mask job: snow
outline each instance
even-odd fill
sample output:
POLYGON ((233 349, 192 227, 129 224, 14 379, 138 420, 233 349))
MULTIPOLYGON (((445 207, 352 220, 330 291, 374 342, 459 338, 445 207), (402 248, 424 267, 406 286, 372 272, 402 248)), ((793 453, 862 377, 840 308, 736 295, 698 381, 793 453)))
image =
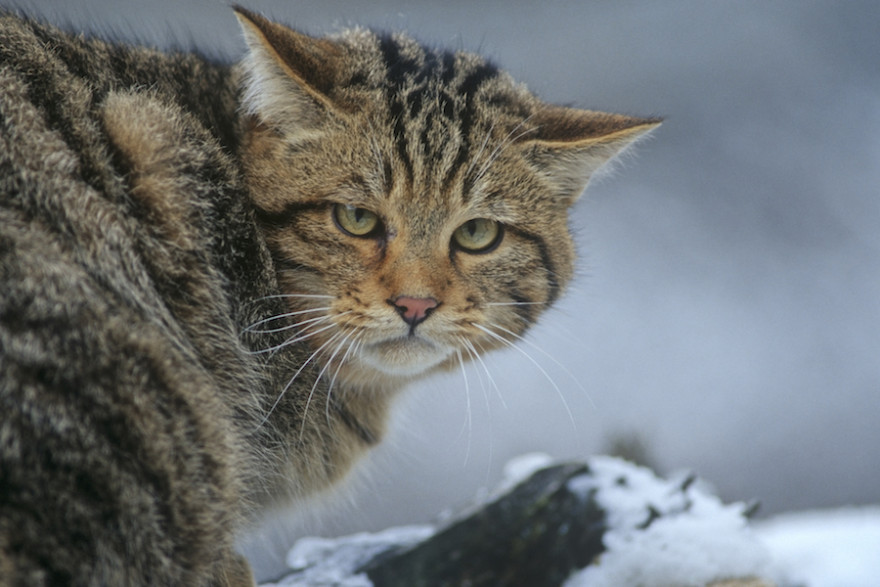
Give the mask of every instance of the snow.
POLYGON ((554 464, 554 459, 545 453, 528 453, 514 458, 507 462, 503 469, 501 481, 493 494, 498 495, 505 493, 523 481, 530 477, 539 470, 550 466, 554 464))
MULTIPOLYGON (((607 550, 590 566, 573 574, 563 587, 672 587, 704 586, 712 582, 733 579, 759 578, 781 587, 867 587, 877 585, 880 574, 880 506, 781 515, 761 522, 749 522, 744 514, 748 507, 741 503, 725 504, 692 476, 676 476, 661 480, 651 471, 611 457, 595 457, 588 460, 589 472, 569 479, 567 490, 586 499, 593 498, 606 512, 609 529, 602 539, 607 550)), ((367 560, 389 549, 411 546, 431 537, 437 529, 433 524, 393 528, 374 534, 361 533, 334 539, 310 538, 299 539, 286 558, 293 575, 266 586, 311 586, 368 587, 372 584, 365 575, 355 573, 367 560)), ((554 461, 543 454, 528 454, 508 462, 500 485, 479 503, 494 499, 554 461)))
POLYGON ((314 587, 371 587, 372 583, 365 575, 354 573, 360 566, 378 554, 392 548, 406 547, 417 543, 431 536, 434 531, 433 526, 423 525, 415 525, 391 528, 377 533, 360 533, 334 539, 311 537, 300 539, 289 552, 286 561, 292 572, 302 571, 296 574, 288 576, 276 583, 263 585, 314 587))
POLYGON ((775 560, 786 572, 787 577, 795 584, 811 587, 875 587, 880 581, 880 506, 821 511, 814 511, 786 514, 755 524, 755 532, 769 548, 775 560))
POLYGON ((726 505, 702 489, 689 478, 671 481, 659 479, 650 471, 610 457, 597 457, 589 460, 591 474, 571 479, 569 489, 578 493, 593 492, 594 499, 607 513, 609 530, 603 538, 606 551, 595 564, 570 577, 564 587, 598 587, 627 585, 632 587, 699 586, 724 579, 754 577, 769 578, 775 576, 770 550, 752 532, 742 512, 747 508, 742 504, 726 505))

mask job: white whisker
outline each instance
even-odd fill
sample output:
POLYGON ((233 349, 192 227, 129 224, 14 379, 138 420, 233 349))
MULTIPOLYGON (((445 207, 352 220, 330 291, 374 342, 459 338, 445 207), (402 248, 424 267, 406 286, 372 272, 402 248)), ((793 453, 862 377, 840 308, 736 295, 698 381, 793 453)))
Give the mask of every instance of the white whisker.
POLYGON ((331 390, 334 387, 336 380, 342 367, 346 362, 348 360, 349 356, 354 354, 356 349, 359 347, 361 339, 356 336, 356 329, 351 329, 345 337, 344 343, 348 343, 345 352, 339 360, 336 368, 330 380, 329 386, 331 390), (349 341, 354 336, 353 340, 349 344, 349 341))
MULTIPOLYGON (((251 351, 250 354, 262 354, 269 353, 272 355, 284 348, 293 344, 306 340, 335 326, 332 316, 326 315, 311 319, 301 322, 296 325, 300 330, 296 335, 285 340, 281 343, 272 347, 256 351, 251 351), (332 322, 327 326, 317 329, 313 328, 325 322, 332 322)), ((348 311, 339 314, 336 316, 343 316, 352 312, 348 311)))
POLYGON ((276 299, 288 299, 292 298, 307 299, 334 299, 336 296, 321 294, 303 294, 283 293, 281 294, 274 294, 250 300, 246 303, 251 304, 260 303, 266 301, 276 299))
POLYGON ((481 304, 487 306, 514 306, 537 305, 549 305, 549 302, 543 301, 536 302, 489 302, 481 304))
MULTIPOLYGON (((485 382, 479 370, 476 370, 476 375, 483 393, 487 414, 491 414, 491 407, 485 382)), ((462 337, 457 337, 462 347, 467 354, 467 357, 473 360, 475 350, 473 350, 466 339, 462 337)))
POLYGON ((523 136, 537 130, 533 128, 526 129, 515 136, 513 135, 533 117, 529 116, 522 121, 512 129, 492 152, 486 161, 481 167, 473 181, 475 182, 483 177, 495 161, 507 147, 523 136))
MULTIPOLYGON (((459 337, 462 343, 468 351, 468 354, 474 358, 481 366, 487 377, 491 385, 494 389, 504 409, 508 409, 506 403, 500 389, 492 376, 490 371, 482 358, 480 353, 472 342, 464 337, 459 337)), ((488 397, 487 399, 487 407, 488 405, 488 397)))
POLYGON ((472 158, 470 163, 463 177, 469 177, 481 156, 482 156, 488 144, 495 126, 496 121, 493 119, 491 124, 485 135, 480 147, 477 152, 472 158))
POLYGON ((520 353, 534 365, 544 376, 554 389, 561 400, 575 432, 577 432, 577 426, 573 414, 567 401, 562 391, 550 375, 531 355, 508 339, 477 323, 470 323, 475 327, 497 340, 520 353))
MULTIPOLYGON (((263 426, 277 407, 283 397, 300 374, 323 349, 334 341, 336 333, 317 349, 311 353, 307 359, 303 362, 278 395, 276 399, 258 426, 259 427, 263 426)), ((305 424, 305 411, 303 417, 303 427, 305 424)))
POLYGON ((325 312, 331 309, 330 307, 318 307, 292 312, 288 312, 271 316, 260 320, 244 328, 242 332, 270 333, 277 332, 296 327, 306 323, 307 321, 298 322, 282 327, 271 329, 258 329, 259 326, 275 321, 284 319, 299 315, 316 312, 325 312))
MULTIPOLYGON (((338 353, 349 337, 345 331, 341 331, 334 334, 328 341, 338 342, 330 355, 325 361, 314 381, 309 393, 303 413, 303 423, 300 434, 300 440, 302 440, 305 431, 306 417, 313 398, 319 384, 338 353)), ((327 394, 328 396, 328 406, 325 412, 329 425, 329 402, 330 386, 328 386, 327 394)), ((326 342, 322 347, 322 349, 326 346, 326 342)))
MULTIPOLYGON (((458 337, 462 345, 471 357, 477 361, 482 367, 491 385, 495 390, 497 395, 500 400, 503 407, 507 410, 507 406, 499 388, 493 378, 488 368, 482 359, 479 352, 471 341, 464 337, 458 337)), ((486 470, 486 483, 489 484, 489 478, 494 451, 494 440, 495 436, 491 431, 493 423, 491 416, 491 406, 488 392, 482 377, 477 373, 485 401, 489 427, 488 442, 489 457, 486 470)))
MULTIPOLYGON (((336 324, 331 322, 330 324, 321 328, 298 335, 288 339, 274 346, 255 351, 250 351, 251 354, 258 354, 273 353, 281 349, 296 343, 303 341, 329 329, 336 327, 336 324)), ((333 319, 328 316, 322 316, 318 323, 319 324, 324 321, 330 321, 333 319)), ((310 325, 314 326, 315 324, 310 325)))
MULTIPOLYGON (((356 336, 357 332, 356 328, 351 328, 345 336, 340 345, 347 345, 345 352, 339 360, 335 370, 328 385, 327 396, 325 408, 325 413, 329 422, 330 416, 329 411, 330 409, 331 395, 335 386, 336 380, 342 367, 352 353, 353 349, 358 345, 361 339, 356 336), (349 342, 353 335, 355 340, 349 342)), ((329 365, 333 357, 328 360, 329 365)))
POLYGON ((472 437, 472 411, 470 395, 470 387, 463 359, 460 350, 456 349, 455 352, 460 366, 465 389, 467 412, 466 425, 467 423, 468 439, 467 448, 465 458, 465 466, 469 461, 470 454, 472 437))
POLYGON ((561 369, 575 384, 584 394, 589 401, 592 407, 596 407, 589 393, 586 389, 568 368, 554 357, 541 348, 524 337, 514 332, 500 326, 493 324, 493 327, 514 337, 518 340, 541 353, 549 359, 561 369))

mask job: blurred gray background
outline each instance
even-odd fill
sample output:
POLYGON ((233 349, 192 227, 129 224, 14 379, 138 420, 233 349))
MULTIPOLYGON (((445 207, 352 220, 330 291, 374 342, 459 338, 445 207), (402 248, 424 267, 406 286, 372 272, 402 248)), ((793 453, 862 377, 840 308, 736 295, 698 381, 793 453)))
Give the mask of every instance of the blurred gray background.
MULTIPOLYGON (((666 117, 666 123, 612 176, 593 186, 572 215, 581 253, 579 277, 569 293, 522 347, 487 359, 498 392, 480 369, 435 378, 411 392, 401 404, 390 437, 347 490, 310 508, 305 520, 279 515, 245 544, 264 577, 276 571, 292 538, 300 533, 335 534, 429 520, 443 509, 458 506, 496 482, 507 459, 524 452, 543 451, 560 458, 580 458, 609 449, 618 438, 640 438, 661 473, 690 468, 714 484, 726 500, 761 500, 764 512, 880 502, 880 134, 880 5, 875 0, 838 2, 800 0, 723 2, 626 0, 446 2, 240 1, 311 34, 329 32, 350 24, 409 31, 429 43, 483 52, 547 100, 596 109, 666 117)), ((0 0, 57 23, 158 45, 198 46, 211 54, 233 58, 244 50, 234 17, 225 2, 160 0, 0 0)))

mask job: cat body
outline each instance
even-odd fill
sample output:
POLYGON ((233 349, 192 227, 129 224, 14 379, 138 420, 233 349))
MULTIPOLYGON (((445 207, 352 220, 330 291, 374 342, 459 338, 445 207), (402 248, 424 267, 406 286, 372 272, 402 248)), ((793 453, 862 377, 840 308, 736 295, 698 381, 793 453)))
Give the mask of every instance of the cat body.
POLYGON ((403 36, 385 36, 358 29, 327 39, 314 39, 236 8, 250 51, 240 64, 215 63, 196 54, 166 53, 76 36, 8 14, 0 14, 0 585, 251 584, 250 570, 234 549, 235 533, 268 505, 302 498, 338 482, 362 454, 381 439, 389 407, 398 391, 421 375, 458 364, 519 337, 562 291, 572 272, 574 254, 566 214, 597 167, 658 122, 547 106, 486 61, 470 54, 432 51, 403 36))

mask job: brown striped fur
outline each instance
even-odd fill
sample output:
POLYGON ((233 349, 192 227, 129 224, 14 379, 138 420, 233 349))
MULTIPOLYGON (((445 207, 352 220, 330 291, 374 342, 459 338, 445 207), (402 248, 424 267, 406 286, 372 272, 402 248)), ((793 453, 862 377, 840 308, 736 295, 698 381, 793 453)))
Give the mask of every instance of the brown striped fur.
POLYGON ((339 481, 358 457, 381 438, 390 401, 403 385, 428 372, 453 365, 520 336, 562 291, 573 273, 573 253, 566 212, 599 166, 658 122, 545 105, 492 65, 472 54, 432 51, 407 38, 355 29, 327 39, 312 39, 243 9, 236 9, 250 50, 239 65, 216 64, 196 54, 166 53, 75 36, 6 13, 0 19, 0 585, 251 584, 248 566, 234 551, 234 534, 266 504, 310 494, 339 481), (472 252, 456 244, 456 230, 476 218, 501 228, 492 246, 472 252), (344 204, 375 215, 379 227, 364 238, 347 234, 333 217, 344 204), (408 322, 404 301, 414 299, 431 307, 408 322))

